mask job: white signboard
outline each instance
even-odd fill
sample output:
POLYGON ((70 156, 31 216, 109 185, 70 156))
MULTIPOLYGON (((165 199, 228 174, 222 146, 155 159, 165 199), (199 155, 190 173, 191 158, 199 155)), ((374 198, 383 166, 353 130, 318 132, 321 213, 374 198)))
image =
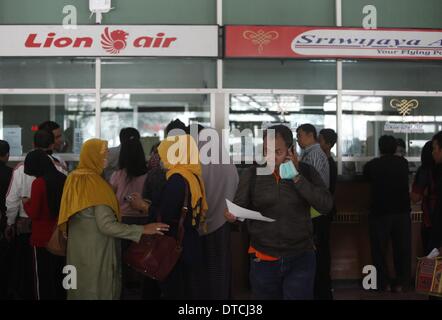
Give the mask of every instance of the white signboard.
POLYGON ((425 58, 442 59, 442 31, 431 31, 425 32, 414 30, 343 30, 314 30, 305 32, 296 37, 292 42, 292 48, 293 52, 302 56, 312 56, 319 55, 322 57, 352 57, 371 58, 382 57, 405 58, 425 58))
POLYGON ((423 126, 423 124, 419 123, 400 123, 386 122, 384 126, 384 131, 391 131, 395 133, 423 133, 425 132, 423 126))
POLYGON ((10 155, 13 156, 21 156, 22 154, 22 138, 21 131, 22 133, 22 128, 17 126, 13 126, 9 127, 4 127, 3 130, 3 140, 7 141, 9 143, 10 147, 10 155))
POLYGON ((218 26, 187 26, 171 25, 165 26, 103 25, 80 26, 76 29, 65 29, 61 26, 4 25, 0 27, 0 56, 159 56, 214 57, 218 56, 218 26))

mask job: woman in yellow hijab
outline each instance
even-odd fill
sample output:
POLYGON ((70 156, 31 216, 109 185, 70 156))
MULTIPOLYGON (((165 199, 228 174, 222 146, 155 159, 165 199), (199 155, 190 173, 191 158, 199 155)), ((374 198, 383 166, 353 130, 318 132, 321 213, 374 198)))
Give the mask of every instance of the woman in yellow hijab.
POLYGON ((138 242, 143 234, 160 234, 168 230, 168 225, 160 223, 154 223, 144 226, 123 224, 119 222, 120 216, 118 203, 115 195, 109 185, 101 176, 107 161, 107 142, 99 139, 92 139, 85 142, 82 147, 79 166, 68 177, 66 181, 61 202, 59 218, 59 226, 68 231, 67 264, 75 266, 77 277, 77 289, 68 291, 68 299, 119 299, 121 292, 121 246, 119 238, 126 239, 138 242))
POLYGON ((193 211, 192 225, 196 227, 197 221, 195 221, 199 218, 201 224, 205 224, 205 214, 208 209, 206 200, 205 189, 202 174, 202 170, 199 158, 199 152, 195 140, 189 135, 183 135, 170 137, 160 143, 158 151, 162 164, 167 171, 166 175, 166 179, 169 179, 172 175, 177 174, 181 175, 186 181, 190 188, 191 200, 191 204, 193 211))
POLYGON ((170 236, 177 236, 178 223, 183 205, 188 207, 189 211, 184 222, 184 228, 183 251, 180 259, 167 279, 160 285, 165 299, 203 299, 206 280, 203 275, 204 271, 202 252, 202 243, 198 231, 199 225, 204 224, 207 207, 204 184, 202 177, 198 148, 191 135, 170 136, 159 144, 158 151, 162 165, 166 171, 166 182, 158 200, 153 202, 149 213, 152 219, 156 220, 160 217, 161 221, 170 225, 170 236), (189 203, 184 203, 185 192, 188 187, 189 203))

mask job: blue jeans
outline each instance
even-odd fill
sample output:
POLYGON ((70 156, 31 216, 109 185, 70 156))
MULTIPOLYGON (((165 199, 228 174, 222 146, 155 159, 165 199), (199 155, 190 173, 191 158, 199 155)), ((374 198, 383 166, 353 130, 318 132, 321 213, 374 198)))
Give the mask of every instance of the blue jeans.
POLYGON ((264 261, 256 259, 253 255, 251 259, 250 276, 250 280, 254 299, 273 300, 308 300, 313 299, 313 293, 316 265, 315 251, 310 251, 297 256, 283 257, 276 261, 264 261))

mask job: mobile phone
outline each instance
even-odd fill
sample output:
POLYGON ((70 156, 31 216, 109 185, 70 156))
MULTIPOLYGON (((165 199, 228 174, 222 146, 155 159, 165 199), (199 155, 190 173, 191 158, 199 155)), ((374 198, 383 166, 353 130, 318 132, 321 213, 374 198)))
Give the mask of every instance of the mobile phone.
POLYGON ((124 200, 129 202, 133 200, 133 197, 130 195, 128 195, 124 197, 124 200))
POLYGON ((294 155, 295 151, 295 148, 293 144, 288 148, 290 152, 291 151, 294 155))

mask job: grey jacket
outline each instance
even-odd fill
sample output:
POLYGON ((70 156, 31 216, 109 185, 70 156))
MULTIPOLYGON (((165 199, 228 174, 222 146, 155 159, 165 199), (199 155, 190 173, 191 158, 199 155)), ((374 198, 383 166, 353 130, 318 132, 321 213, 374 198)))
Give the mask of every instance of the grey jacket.
POLYGON ((247 220, 247 225, 251 240, 251 245, 257 250, 270 256, 279 257, 295 256, 314 249, 312 223, 310 215, 310 206, 321 212, 329 212, 333 204, 333 198, 317 171, 312 166, 301 162, 299 170, 301 176, 299 181, 295 183, 291 180, 281 180, 277 182, 274 175, 256 175, 256 168, 252 167, 245 170, 240 178, 238 189, 235 196, 234 203, 240 206, 259 211, 265 216, 277 220, 274 222, 265 222, 253 220, 247 220))

